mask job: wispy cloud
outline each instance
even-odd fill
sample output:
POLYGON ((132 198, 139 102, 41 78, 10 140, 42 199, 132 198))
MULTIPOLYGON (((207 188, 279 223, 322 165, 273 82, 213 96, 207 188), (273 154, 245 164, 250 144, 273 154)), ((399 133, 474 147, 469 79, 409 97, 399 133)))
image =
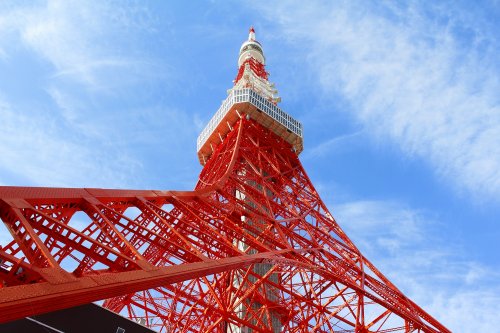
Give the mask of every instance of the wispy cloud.
POLYGON ((320 157, 324 156, 329 153, 333 150, 339 147, 343 147, 362 133, 362 131, 358 131, 353 133, 343 135, 329 139, 311 148, 304 152, 303 158, 313 158, 320 157))
POLYGON ((496 324, 491 318, 495 317, 496 305, 500 300, 500 286, 498 282, 500 271, 482 265, 467 257, 460 245, 438 237, 443 233, 442 227, 436 217, 427 212, 413 209, 395 201, 354 201, 338 205, 334 212, 340 224, 367 257, 406 294, 454 332, 496 331, 496 324))
MULTIPOLYGON (((97 1, 70 1, 51 0, 44 2, 12 5, 0 4, 0 49, 5 52, 5 62, 13 61, 20 52, 22 61, 14 63, 19 67, 31 67, 35 68, 29 82, 21 82, 27 90, 10 96, 4 93, 0 110, 0 148, 3 172, 0 181, 5 184, 60 186, 133 187, 144 182, 151 174, 137 173, 145 163, 158 164, 157 158, 146 157, 144 152, 156 150, 156 154, 164 155, 169 150, 186 154, 186 149, 179 147, 195 137, 191 130, 194 120, 190 115, 158 98, 170 84, 171 73, 166 57, 171 50, 161 50, 161 57, 156 49, 146 48, 149 38, 159 38, 155 29, 156 19, 149 9, 141 4, 125 4, 97 1), (187 129, 179 132, 179 128, 187 129)), ((182 164, 171 163, 164 171, 181 168, 182 164)), ((155 165, 151 166, 158 174, 162 171, 155 165)), ((187 180, 178 176, 179 183, 187 180)))
POLYGON ((17 185, 30 184, 48 186, 119 187, 131 186, 130 177, 140 166, 137 162, 124 155, 118 153, 97 149, 84 138, 74 138, 66 135, 50 115, 23 115, 22 111, 13 109, 6 101, 0 101, 0 116, 2 120, 0 124, 0 153, 2 164, 0 168, 4 171, 0 179, 2 183, 12 185, 12 179, 16 179, 17 185))
POLYGON ((286 35, 291 43, 298 46, 297 54, 301 54, 316 74, 324 95, 342 96, 352 105, 350 110, 369 132, 382 140, 388 139, 400 146, 406 154, 427 160, 434 169, 458 189, 464 190, 477 198, 492 200, 500 199, 500 146, 497 141, 500 136, 500 88, 498 58, 498 34, 491 33, 491 28, 478 11, 467 13, 456 9, 453 3, 425 7, 417 1, 411 5, 377 4, 360 1, 332 3, 311 2, 299 7, 290 2, 272 6, 263 6, 259 9, 277 24, 280 35, 286 35))
POLYGON ((144 60, 144 55, 132 52, 128 47, 130 42, 137 42, 137 33, 151 30, 153 19, 146 24, 142 19, 148 12, 145 7, 133 6, 119 6, 100 1, 81 2, 73 1, 50 0, 45 3, 9 8, 0 19, 8 29, 10 33, 18 35, 24 44, 36 52, 53 66, 55 70, 54 77, 67 78, 77 81, 94 90, 101 90, 117 81, 132 80, 134 76, 141 72, 153 73, 150 62, 144 60), (128 72, 130 76, 123 76, 128 72))
MULTIPOLYGON (((125 187, 133 185, 133 175, 142 165, 124 149, 110 140, 109 133, 113 122, 108 121, 105 127, 99 125, 103 123, 100 111, 104 106, 98 96, 111 90, 122 92, 116 86, 122 87, 130 81, 142 80, 152 71, 144 57, 137 58, 133 53, 124 52, 121 42, 111 38, 119 27, 123 32, 122 38, 135 36, 130 32, 135 20, 128 18, 128 13, 101 2, 76 2, 51 0, 42 3, 11 6, 3 3, 0 18, 0 45, 7 61, 15 60, 10 56, 22 49, 29 51, 30 60, 16 66, 35 66, 41 63, 49 64, 51 76, 40 79, 39 72, 33 71, 32 82, 46 82, 46 86, 35 85, 31 82, 23 82, 27 89, 22 100, 1 95, 0 114, 0 148, 2 176, 1 182, 5 184, 59 186, 125 187), (46 96, 28 93, 37 90, 47 91, 46 96), (142 72, 143 76, 135 74, 142 72)), ((113 113, 109 118, 117 118, 113 113)))
POLYGON ((405 207, 396 202, 374 201, 357 201, 336 205, 334 211, 335 215, 339 217, 343 227, 349 232, 356 236, 357 242, 368 256, 371 252, 378 253, 383 249, 392 255, 396 254, 410 241, 415 242, 421 240, 423 236, 422 231, 430 221, 426 221, 421 212, 405 207))

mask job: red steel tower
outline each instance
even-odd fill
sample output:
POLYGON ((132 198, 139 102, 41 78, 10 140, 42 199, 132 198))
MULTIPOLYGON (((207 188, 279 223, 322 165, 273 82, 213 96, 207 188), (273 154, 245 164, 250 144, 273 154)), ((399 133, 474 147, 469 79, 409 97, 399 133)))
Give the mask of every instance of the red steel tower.
POLYGON ((161 332, 267 332, 422 332, 451 332, 404 295, 368 261, 341 229, 322 201, 297 157, 303 149, 302 125, 278 107, 279 98, 273 84, 268 81, 263 50, 252 28, 240 51, 237 77, 224 102, 197 139, 198 156, 203 168, 194 191, 179 191, 0 187, 0 218, 11 234, 11 241, 0 246, 0 323, 7 321, 105 299, 103 306, 144 323, 161 332))

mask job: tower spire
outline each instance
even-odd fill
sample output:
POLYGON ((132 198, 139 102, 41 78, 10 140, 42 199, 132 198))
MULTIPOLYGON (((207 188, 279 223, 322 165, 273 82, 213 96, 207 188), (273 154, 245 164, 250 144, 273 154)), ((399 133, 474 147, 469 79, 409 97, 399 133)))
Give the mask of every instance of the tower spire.
POLYGON ((240 48, 240 52, 238 60, 238 66, 240 67, 247 59, 252 58, 261 64, 265 66, 265 59, 263 49, 261 44, 256 39, 255 29, 252 26, 249 30, 248 40, 244 41, 240 48))
POLYGON ((255 35, 255 30, 253 26, 251 26, 249 30, 249 36, 248 40, 250 41, 254 41, 256 40, 255 35))
POLYGON ((225 138, 232 130, 236 122, 244 115, 255 120, 289 143, 296 154, 300 154, 303 149, 302 124, 276 106, 281 100, 275 87, 268 79, 269 74, 265 69, 265 59, 262 45, 255 38, 255 30, 251 26, 248 39, 241 44, 238 61, 238 72, 234 82, 234 86, 227 91, 228 96, 216 113, 199 136, 197 143, 198 156, 201 164, 205 164, 225 138))
POLYGON ((241 45, 238 61, 238 72, 234 81, 234 85, 233 89, 251 88, 270 101, 275 104, 281 101, 273 83, 268 81, 269 74, 265 68, 265 58, 262 45, 256 39, 255 30, 252 26, 249 30, 249 35, 247 40, 241 45))

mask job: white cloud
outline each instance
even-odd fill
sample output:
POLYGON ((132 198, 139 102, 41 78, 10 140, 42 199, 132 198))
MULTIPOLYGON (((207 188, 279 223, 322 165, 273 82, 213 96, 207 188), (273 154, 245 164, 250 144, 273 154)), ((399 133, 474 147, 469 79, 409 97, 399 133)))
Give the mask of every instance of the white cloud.
MULTIPOLYGON (((163 64, 166 60, 156 61, 141 49, 141 42, 153 31, 154 19, 147 10, 139 5, 114 3, 98 1, 70 1, 50 0, 45 2, 13 5, 0 4, 0 50, 4 51, 6 61, 14 60, 10 56, 22 52, 22 62, 16 62, 16 66, 33 67, 33 80, 22 84, 27 87, 21 99, 15 94, 3 98, 0 110, 0 152, 2 156, 2 172, 0 183, 12 184, 13 181, 27 185, 67 186, 128 187, 141 180, 141 174, 133 175, 142 166, 138 159, 139 152, 128 146, 132 141, 159 145, 158 140, 169 127, 158 128, 176 114, 141 99, 141 94, 149 93, 147 86, 160 82, 164 83, 169 73, 163 64), (47 95, 38 94, 44 90, 47 95)), ((188 128, 190 120, 185 117, 177 117, 177 123, 172 122, 172 127, 182 122, 188 128)))
POLYGON ((349 146, 351 142, 363 132, 361 131, 356 131, 356 132, 343 135, 329 139, 309 149, 304 152, 304 158, 313 158, 325 156, 326 154, 330 152, 334 149, 342 147, 349 146))
POLYGON ((443 322, 450 323, 448 327, 454 332, 495 332, 499 329, 495 320, 498 316, 498 303, 500 300, 499 294, 500 290, 475 290, 471 288, 468 290, 459 292, 451 295, 443 294, 438 294, 433 297, 433 302, 427 306, 429 310, 439 315, 443 322))
POLYGON ((476 198, 496 200, 500 197, 500 102, 498 72, 498 40, 479 16, 475 20, 452 4, 441 7, 429 5, 425 9, 417 3, 406 7, 395 5, 376 5, 366 2, 354 2, 326 3, 309 2, 298 6, 292 3, 260 7, 261 11, 279 25, 279 35, 287 36, 314 71, 325 95, 342 96, 351 103, 353 115, 376 137, 393 141, 407 154, 428 160, 438 174, 476 198))
MULTIPOLYGON (((50 115, 24 115, 21 111, 13 109, 7 102, 0 100, 0 156, 2 156, 2 164, 0 168, 6 171, 2 176, 10 178, 14 175, 24 183, 47 186, 115 187, 126 187, 131 185, 130 176, 140 165, 126 156, 115 152, 104 151, 90 144, 84 139, 65 135, 64 130, 58 126, 50 115)), ((0 182, 11 184, 11 180, 0 179, 0 182)))
MULTIPOLYGON (((50 0, 44 3, 6 8, 0 18, 0 25, 5 27, 3 34, 15 35, 14 40, 19 39, 30 49, 34 51, 51 64, 55 68, 54 78, 71 79, 90 89, 102 91, 113 85, 126 83, 148 75, 162 75, 157 66, 130 46, 138 41, 137 37, 140 32, 151 32, 154 19, 146 21, 142 17, 149 15, 147 8, 137 6, 125 6, 99 1, 72 1, 50 0)), ((4 53, 9 51, 4 46, 4 53)))
POLYGON ((395 255, 409 243, 414 243, 420 241, 423 237, 423 229, 431 222, 424 218, 424 213, 403 206, 396 202, 372 201, 356 201, 342 204, 336 206, 333 212, 338 218, 342 226, 347 233, 354 235, 355 244, 358 244, 363 253, 369 257, 372 254, 380 254, 382 249, 391 255, 395 255))
POLYGON ((81 116, 80 112, 83 107, 82 103, 80 100, 73 98, 59 89, 55 87, 51 87, 46 90, 56 104, 61 112, 62 117, 69 123, 76 124, 81 116))
POLYGON ((445 234, 438 221, 427 212, 412 209, 397 202, 375 201, 356 201, 338 205, 334 213, 342 227, 364 254, 370 260, 401 290, 434 317, 450 329, 457 332, 494 332, 497 326, 494 320, 500 298, 500 271, 482 265, 467 257, 460 248, 460 244, 451 244, 438 236, 445 234))

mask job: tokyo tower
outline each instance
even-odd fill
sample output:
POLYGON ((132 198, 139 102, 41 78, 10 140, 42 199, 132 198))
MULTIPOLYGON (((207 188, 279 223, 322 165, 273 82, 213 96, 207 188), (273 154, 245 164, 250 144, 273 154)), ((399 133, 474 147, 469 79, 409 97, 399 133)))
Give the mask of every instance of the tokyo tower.
POLYGON ((197 142, 198 158, 203 167, 194 191, 133 190, 14 187, 0 187, 0 217, 12 240, 0 246, 0 323, 102 300, 102 306, 135 320, 159 332, 277 333, 282 332, 422 332, 451 332, 401 292, 363 255, 339 226, 321 199, 307 175, 298 157, 303 149, 303 125, 278 106, 280 99, 274 85, 268 80, 263 49, 252 28, 239 53, 237 75, 227 97, 200 135, 197 142))

